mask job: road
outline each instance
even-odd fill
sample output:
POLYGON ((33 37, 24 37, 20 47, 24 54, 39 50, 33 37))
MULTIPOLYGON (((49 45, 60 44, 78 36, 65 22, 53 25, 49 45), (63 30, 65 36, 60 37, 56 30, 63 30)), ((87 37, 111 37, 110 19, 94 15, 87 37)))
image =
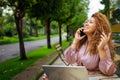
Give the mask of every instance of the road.
MULTIPOLYGON (((20 50, 19 49, 19 43, 14 43, 16 44, 1 45, 0 46, 0 62, 2 62, 9 59, 13 58, 19 55, 20 50)), ((40 40, 34 41, 24 42, 25 47, 25 51, 28 52, 41 47, 42 46, 43 46, 47 45, 47 41, 45 38, 44 40, 40 40)), ((51 38, 51 44, 53 44, 59 41, 59 37, 53 37, 55 38, 51 38)), ((64 35, 66 34, 62 35, 62 40, 65 40, 66 39, 66 35, 64 35)))

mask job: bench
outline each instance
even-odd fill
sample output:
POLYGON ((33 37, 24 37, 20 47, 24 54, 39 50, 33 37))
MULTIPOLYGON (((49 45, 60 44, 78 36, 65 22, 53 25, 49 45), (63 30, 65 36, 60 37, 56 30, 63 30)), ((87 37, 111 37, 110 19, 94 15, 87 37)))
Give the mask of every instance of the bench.
POLYGON ((63 63, 67 66, 69 65, 64 59, 63 49, 62 48, 60 44, 57 44, 56 46, 56 50, 58 54, 59 57, 63 63))

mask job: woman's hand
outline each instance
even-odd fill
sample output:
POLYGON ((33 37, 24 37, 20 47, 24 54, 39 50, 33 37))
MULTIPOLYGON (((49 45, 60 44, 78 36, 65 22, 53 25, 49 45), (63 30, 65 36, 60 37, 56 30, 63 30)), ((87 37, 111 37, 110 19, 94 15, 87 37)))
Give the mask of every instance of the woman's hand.
POLYGON ((75 51, 76 49, 76 47, 79 41, 85 37, 87 35, 81 36, 80 35, 80 30, 84 28, 80 28, 76 31, 74 40, 71 46, 75 51))
POLYGON ((98 46, 98 50, 100 50, 104 49, 105 45, 107 45, 107 44, 110 39, 111 33, 108 34, 108 36, 104 33, 102 33, 100 40, 100 42, 98 46))
POLYGON ((75 36, 75 41, 77 41, 77 42, 84 38, 86 35, 82 36, 80 36, 80 30, 84 28, 80 28, 76 31, 75 36))

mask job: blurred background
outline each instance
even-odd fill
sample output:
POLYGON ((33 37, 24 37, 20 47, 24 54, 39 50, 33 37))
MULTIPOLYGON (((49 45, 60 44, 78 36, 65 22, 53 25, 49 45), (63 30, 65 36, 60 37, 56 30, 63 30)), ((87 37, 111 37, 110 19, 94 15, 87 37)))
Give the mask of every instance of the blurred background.
MULTIPOLYGON (((110 23, 112 31, 112 41, 117 44, 120 44, 120 0, 0 0, 0 60, 10 57, 11 58, 13 58, 0 63, 0 80, 10 80, 19 73, 24 70, 32 64, 39 59, 44 57, 51 53, 52 53, 56 50, 52 47, 51 40, 54 37, 58 37, 58 42, 64 49, 71 43, 75 33, 76 29, 77 29, 83 26, 84 21, 88 18, 94 13, 96 12, 100 12, 106 15, 110 23), (25 43, 31 41, 37 41, 35 40, 40 40, 36 43, 32 43, 32 42, 28 43, 29 50, 34 50, 30 47, 35 47, 31 44, 33 44, 37 44, 40 49, 35 50, 34 52, 30 51, 30 52, 31 53, 27 54, 25 46, 24 42, 25 43), (42 49, 40 44, 43 43, 43 38, 45 42, 47 47, 43 48, 42 46, 42 49), (65 36, 66 41, 70 42, 68 43, 64 41, 63 40, 62 36, 65 36), (19 50, 16 52, 11 50, 19 50), (14 58, 10 56, 14 56, 16 58, 14 58), (18 55, 15 54, 20 54, 18 58, 18 55), (23 61, 18 61, 19 59, 23 61), (41 42, 42 43, 38 43, 39 42, 41 42), (6 52, 6 53, 3 52, 7 51, 6 52)), ((118 54, 120 50, 118 47, 117 52, 118 54)), ((56 43, 57 40, 52 41, 56 43)), ((120 62, 119 60, 119 64, 120 66, 120 62)))
POLYGON ((69 0, 71 1, 67 0, 0 0, 0 45, 15 43, 19 43, 20 52, 21 58, 22 59, 26 58, 25 55, 25 50, 24 43, 25 41, 29 41, 38 40, 46 38, 47 47, 50 48, 51 48, 51 38, 54 34, 55 35, 59 36, 59 42, 62 46, 62 34, 66 34, 66 37, 67 41, 71 42, 72 39, 76 30, 77 29, 83 26, 84 21, 88 18, 94 13, 96 12, 100 12, 106 15, 111 25, 111 27, 113 34, 113 42, 116 43, 120 43, 120 1, 118 0, 69 0))

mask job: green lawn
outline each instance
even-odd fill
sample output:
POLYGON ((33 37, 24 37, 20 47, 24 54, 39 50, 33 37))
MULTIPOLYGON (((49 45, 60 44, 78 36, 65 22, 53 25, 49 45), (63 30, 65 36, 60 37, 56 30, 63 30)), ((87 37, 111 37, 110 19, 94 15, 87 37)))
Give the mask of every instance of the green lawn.
MULTIPOLYGON (((0 45, 9 44, 13 43, 17 43, 19 41, 18 36, 11 37, 7 37, 5 35, 3 39, 0 39, 0 45)), ((30 41, 37 40, 46 39, 46 36, 45 35, 42 35, 37 37, 32 36, 34 37, 29 36, 31 37, 26 37, 22 40, 26 41, 30 41)), ((54 37, 59 35, 57 34, 53 34, 55 35, 51 35, 51 37, 54 37)))
MULTIPOLYGON (((28 53, 27 54, 28 59, 26 60, 19 60, 19 57, 14 58, 1 63, 0 64, 0 80, 10 80, 17 74, 24 70, 35 62, 39 59, 44 57, 51 53, 56 51, 55 46, 57 44, 53 44, 51 49, 47 49, 46 45, 45 47, 41 47, 41 48, 35 50, 28 53)), ((61 42, 63 43, 62 47, 63 47, 64 50, 69 44, 69 42, 65 41, 61 42)))

